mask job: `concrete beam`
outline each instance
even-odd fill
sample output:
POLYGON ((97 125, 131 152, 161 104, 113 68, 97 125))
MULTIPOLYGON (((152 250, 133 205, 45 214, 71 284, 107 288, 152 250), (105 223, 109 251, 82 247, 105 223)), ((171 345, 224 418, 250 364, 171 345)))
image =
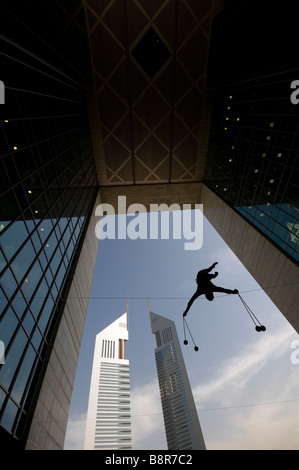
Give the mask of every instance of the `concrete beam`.
POLYGON ((114 207, 115 213, 118 213, 118 196, 126 196, 126 203, 127 207, 132 204, 136 203, 143 204, 148 212, 151 204, 160 204, 164 203, 168 205, 175 204, 179 204, 183 210, 183 204, 191 204, 191 208, 200 203, 201 183, 177 183, 175 184, 165 184, 125 186, 116 187, 114 186, 100 188, 101 199, 102 203, 106 203, 110 204, 114 207))

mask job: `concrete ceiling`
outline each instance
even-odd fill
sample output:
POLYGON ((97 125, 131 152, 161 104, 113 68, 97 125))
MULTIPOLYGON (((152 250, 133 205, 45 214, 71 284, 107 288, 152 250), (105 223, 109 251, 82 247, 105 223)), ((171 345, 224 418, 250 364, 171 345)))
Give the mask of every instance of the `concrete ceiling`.
POLYGON ((205 88, 212 18, 219 12, 222 2, 209 0, 82 0, 87 26, 93 74, 94 89, 90 101, 90 118, 99 186, 106 186, 197 182, 202 180, 204 175, 204 147, 207 141, 203 138, 205 122, 205 88), (148 38, 148 45, 142 46, 142 41, 148 38))

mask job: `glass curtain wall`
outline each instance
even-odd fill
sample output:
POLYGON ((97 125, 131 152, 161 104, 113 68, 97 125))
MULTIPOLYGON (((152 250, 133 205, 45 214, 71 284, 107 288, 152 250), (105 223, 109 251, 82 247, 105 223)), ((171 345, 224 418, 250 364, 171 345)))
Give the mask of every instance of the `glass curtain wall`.
POLYGON ((298 183, 299 179, 298 162, 299 138, 299 100, 295 98, 296 94, 294 80, 298 79, 299 70, 295 69, 287 72, 271 74, 222 87, 215 92, 209 151, 205 184, 264 234, 295 262, 299 262, 299 198, 298 183))
POLYGON ((1 28, 0 44, 1 78, 5 86, 5 105, 0 106, 0 192, 0 268, 1 272, 0 305, 0 340, 4 353, 0 365, 0 424, 1 438, 24 446, 47 355, 62 312, 62 308, 97 193, 97 186, 85 104, 88 71, 84 29, 83 13, 79 1, 65 2, 63 6, 53 1, 42 2, 31 1, 29 9, 26 2, 10 1, 0 6, 1 28))

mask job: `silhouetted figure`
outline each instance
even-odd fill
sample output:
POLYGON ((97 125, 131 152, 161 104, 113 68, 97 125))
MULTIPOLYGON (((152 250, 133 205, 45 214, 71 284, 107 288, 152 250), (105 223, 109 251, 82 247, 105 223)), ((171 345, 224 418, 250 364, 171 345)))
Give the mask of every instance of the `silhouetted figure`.
POLYGON ((218 264, 216 261, 210 268, 204 269, 198 272, 196 279, 197 285, 198 285, 197 290, 188 302, 187 307, 182 316, 186 316, 191 306, 196 299, 201 295, 205 294, 207 300, 212 301, 214 298, 213 292, 223 292, 229 294, 239 294, 237 289, 232 290, 219 287, 215 285, 210 280, 218 276, 218 271, 213 274, 209 274, 214 268, 218 264))

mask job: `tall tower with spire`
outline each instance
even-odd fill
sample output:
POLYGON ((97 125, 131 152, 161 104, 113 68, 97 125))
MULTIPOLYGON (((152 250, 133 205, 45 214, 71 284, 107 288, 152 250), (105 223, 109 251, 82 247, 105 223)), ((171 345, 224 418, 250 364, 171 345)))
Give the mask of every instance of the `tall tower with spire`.
POLYGON ((174 321, 170 320, 151 311, 148 303, 152 332, 156 338, 157 347, 155 350, 155 356, 160 392, 168 449, 171 450, 183 450, 188 449, 205 450, 206 448, 187 373, 178 337, 174 321))
POLYGON ((102 331, 96 337, 94 355, 91 379, 87 417, 84 450, 100 450, 104 449, 119 450, 131 449, 132 442, 131 437, 130 396, 130 381, 129 360, 125 359, 125 343, 128 339, 128 310, 126 307, 126 312, 102 331))

